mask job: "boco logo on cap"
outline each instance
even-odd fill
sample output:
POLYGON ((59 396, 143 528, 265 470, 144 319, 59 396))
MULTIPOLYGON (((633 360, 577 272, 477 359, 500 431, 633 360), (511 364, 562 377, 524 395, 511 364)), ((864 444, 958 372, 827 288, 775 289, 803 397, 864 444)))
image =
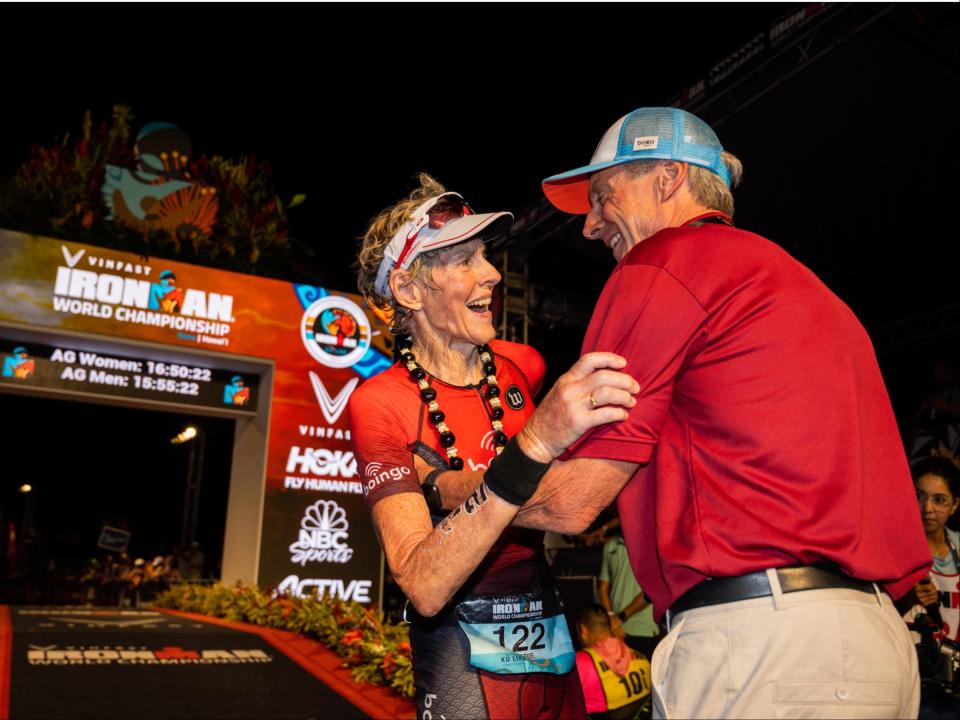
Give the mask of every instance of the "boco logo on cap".
POLYGON ((523 393, 517 385, 511 385, 506 389, 505 398, 509 407, 514 410, 521 410, 525 405, 525 398, 523 393))

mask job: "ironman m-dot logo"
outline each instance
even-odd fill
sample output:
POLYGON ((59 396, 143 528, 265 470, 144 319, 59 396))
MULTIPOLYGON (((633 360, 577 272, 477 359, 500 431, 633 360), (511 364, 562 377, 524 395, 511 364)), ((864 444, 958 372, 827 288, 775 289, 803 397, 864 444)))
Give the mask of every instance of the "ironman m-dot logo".
POLYGON ((361 308, 347 298, 332 296, 328 296, 313 303, 305 311, 302 322, 302 339, 306 348, 312 357, 322 364, 334 368, 347 368, 360 361, 370 348, 371 338, 370 324, 361 308))

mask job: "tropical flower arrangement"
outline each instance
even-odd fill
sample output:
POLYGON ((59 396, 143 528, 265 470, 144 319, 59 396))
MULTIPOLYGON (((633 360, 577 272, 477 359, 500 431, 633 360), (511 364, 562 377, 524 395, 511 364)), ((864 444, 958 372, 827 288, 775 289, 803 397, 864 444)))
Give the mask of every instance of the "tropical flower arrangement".
POLYGON ((107 167, 134 168, 137 162, 132 126, 134 117, 129 106, 119 105, 113 107, 112 120, 95 125, 90 112, 86 113, 80 133, 72 139, 69 133, 49 147, 35 145, 12 177, 0 178, 0 227, 130 251, 145 255, 161 255, 247 273, 274 274, 286 266, 294 249, 289 233, 287 211, 303 202, 304 195, 296 195, 286 204, 276 195, 270 165, 251 156, 232 160, 218 156, 199 155, 186 159, 178 169, 182 177, 216 197, 215 218, 210 214, 211 223, 200 228, 188 226, 171 230, 158 227, 136 228, 116 221, 103 193, 107 167))
POLYGON ((388 686, 405 698, 412 698, 414 694, 413 674, 408 630, 405 625, 387 622, 380 612, 368 609, 356 602, 348 602, 333 598, 295 597, 240 584, 234 587, 183 584, 174 586, 156 599, 155 606, 197 613, 228 620, 295 632, 317 639, 344 659, 344 666, 351 668, 355 681, 388 686))

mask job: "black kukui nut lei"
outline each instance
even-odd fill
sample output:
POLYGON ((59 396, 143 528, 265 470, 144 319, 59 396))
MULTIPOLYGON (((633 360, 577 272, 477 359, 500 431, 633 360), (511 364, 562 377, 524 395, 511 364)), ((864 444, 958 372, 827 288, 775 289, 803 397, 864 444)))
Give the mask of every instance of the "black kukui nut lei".
MULTIPOLYGON (((445 415, 440 409, 437 400, 437 390, 429 385, 429 375, 417 362, 412 350, 412 341, 408 338, 397 341, 396 346, 409 373, 411 380, 417 383, 421 398, 428 408, 428 419, 437 429, 441 446, 445 448, 450 468, 458 471, 463 469, 464 463, 455 445, 456 437, 445 422, 445 415)), ((488 345, 482 345, 477 348, 485 377, 487 388, 484 394, 489 403, 496 453, 501 454, 509 442, 509 438, 503 430, 502 420, 504 413, 499 397, 500 390, 497 384, 494 356, 488 345)))

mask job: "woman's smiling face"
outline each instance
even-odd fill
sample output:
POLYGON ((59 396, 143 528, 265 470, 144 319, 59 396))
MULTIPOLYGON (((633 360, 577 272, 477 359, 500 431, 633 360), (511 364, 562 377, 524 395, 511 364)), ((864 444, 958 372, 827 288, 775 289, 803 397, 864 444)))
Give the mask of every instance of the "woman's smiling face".
POLYGON ((426 330, 451 347, 466 346, 470 348, 491 342, 495 337, 491 307, 493 289, 501 279, 499 272, 487 259, 485 245, 481 239, 472 239, 465 242, 442 249, 436 258, 431 259, 428 277, 422 280, 424 292, 420 319, 426 330))
POLYGON ((929 535, 940 532, 949 518, 957 509, 960 499, 953 497, 946 480, 940 476, 927 473, 918 478, 916 482, 916 492, 922 520, 925 532, 929 535))

